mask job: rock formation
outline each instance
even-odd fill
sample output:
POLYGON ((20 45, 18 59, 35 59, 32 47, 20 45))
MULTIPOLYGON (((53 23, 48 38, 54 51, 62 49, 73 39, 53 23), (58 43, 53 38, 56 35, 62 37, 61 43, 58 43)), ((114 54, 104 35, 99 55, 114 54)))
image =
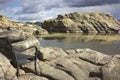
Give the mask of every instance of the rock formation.
POLYGON ((84 34, 89 33, 100 33, 104 34, 109 33, 109 34, 118 33, 120 29, 120 23, 115 19, 114 18, 114 17, 108 14, 96 12, 86 13, 88 12, 84 13, 79 13, 75 12, 75 13, 66 14, 62 15, 58 15, 58 17, 57 18, 53 20, 49 20, 45 21, 44 22, 42 25, 43 28, 48 30, 50 32, 63 32, 67 33, 65 32, 74 33, 86 33, 84 34))
MULTIPOLYGON (((120 69, 120 55, 107 55, 100 52, 95 51, 90 49, 70 49, 64 50, 60 48, 52 47, 44 47, 46 48, 41 47, 38 40, 34 37, 19 38, 19 35, 15 35, 15 34, 8 35, 6 33, 5 37, 7 35, 8 39, 11 39, 12 43, 12 45, 14 48, 21 49, 26 48, 32 45, 33 45, 37 46, 39 50, 37 51, 39 52, 37 55, 38 59, 37 62, 37 75, 35 75, 34 62, 24 64, 20 66, 20 75, 18 78, 16 75, 16 70, 15 66, 9 57, 11 54, 9 50, 6 48, 10 46, 6 46, 8 45, 4 44, 4 40, 2 41, 0 40, 0 80, 120 80, 120 75, 119 77, 120 69), (10 37, 13 36, 15 37, 10 37), (7 53, 9 54, 6 54, 7 53)), ((26 50, 29 54, 35 50, 31 49, 30 51, 26 50)), ((24 56, 20 57, 22 58, 22 59, 27 57, 24 56)))
POLYGON ((48 33, 45 29, 41 28, 42 27, 34 24, 25 23, 12 21, 10 20, 5 16, 2 16, 1 14, 0 19, 0 32, 2 32, 12 30, 24 30, 22 31, 27 33, 25 34, 38 34, 36 35, 40 34, 38 35, 43 34, 48 34, 48 33))

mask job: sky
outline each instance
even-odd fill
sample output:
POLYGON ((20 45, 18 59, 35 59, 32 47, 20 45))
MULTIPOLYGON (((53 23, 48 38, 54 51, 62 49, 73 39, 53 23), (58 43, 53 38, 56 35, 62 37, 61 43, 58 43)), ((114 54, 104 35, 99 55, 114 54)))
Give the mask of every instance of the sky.
POLYGON ((26 22, 41 22, 47 19, 57 18, 56 17, 58 16, 56 15, 62 14, 66 14, 76 12, 102 12, 107 13, 113 15, 116 19, 120 19, 120 0, 0 0, 0 15, 3 15, 8 17, 12 20, 26 22))

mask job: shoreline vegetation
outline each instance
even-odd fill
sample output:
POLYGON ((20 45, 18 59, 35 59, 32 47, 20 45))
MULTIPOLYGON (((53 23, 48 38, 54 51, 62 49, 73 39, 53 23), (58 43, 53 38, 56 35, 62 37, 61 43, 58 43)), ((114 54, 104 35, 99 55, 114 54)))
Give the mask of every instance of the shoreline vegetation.
POLYGON ((91 34, 86 34, 72 33, 50 33, 52 34, 42 35, 35 35, 35 37, 39 38, 43 38, 47 39, 51 38, 55 39, 53 38, 59 38, 57 39, 61 38, 65 38, 68 39, 66 38, 70 39, 74 39, 78 40, 81 39, 85 40, 86 38, 86 41, 98 40, 107 42, 118 41, 120 40, 120 35, 118 34, 112 34, 114 35, 109 34, 105 35, 106 34, 97 34, 99 35, 91 34))

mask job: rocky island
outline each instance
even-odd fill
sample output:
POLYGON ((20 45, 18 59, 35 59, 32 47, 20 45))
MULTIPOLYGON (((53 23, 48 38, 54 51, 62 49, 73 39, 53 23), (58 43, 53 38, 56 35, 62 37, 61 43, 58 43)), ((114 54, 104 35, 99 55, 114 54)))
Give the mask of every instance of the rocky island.
MULTIPOLYGON (((18 78, 17 75, 17 70, 15 65, 13 64, 14 62, 15 61, 11 59, 14 57, 9 48, 5 42, 5 41, 0 39, 0 80, 120 80, 120 75, 119 77, 120 71, 120 55, 109 55, 87 48, 83 49, 77 48, 79 49, 64 49, 66 50, 56 47, 42 47, 39 42, 37 38, 32 35, 33 34, 48 34, 48 32, 67 32, 72 33, 70 32, 85 33, 96 33, 111 34, 118 33, 120 28, 120 23, 110 15, 103 13, 95 13, 91 12, 93 13, 74 13, 63 15, 59 15, 56 19, 52 20, 46 21, 41 25, 42 27, 32 24, 17 22, 12 21, 8 20, 8 18, 4 16, 0 16, 0 37, 7 37, 8 39, 11 43, 12 47, 17 48, 23 48, 31 46, 35 46, 38 48, 37 61, 37 76, 35 73, 34 67, 34 63, 33 62, 24 64, 20 66, 20 70, 19 68, 20 74, 18 78)), ((26 50, 26 52, 31 53, 35 51, 31 48, 30 50, 26 50)))
POLYGON ((43 28, 48 30, 50 32, 56 32, 71 33, 82 33, 89 34, 87 33, 91 34, 89 33, 96 34, 111 34, 118 33, 120 29, 120 23, 112 16, 108 14, 96 12, 87 13, 89 12, 84 13, 80 13, 76 12, 74 13, 66 14, 62 15, 58 15, 58 17, 57 18, 52 20, 48 20, 44 21, 44 23, 42 25, 43 28))

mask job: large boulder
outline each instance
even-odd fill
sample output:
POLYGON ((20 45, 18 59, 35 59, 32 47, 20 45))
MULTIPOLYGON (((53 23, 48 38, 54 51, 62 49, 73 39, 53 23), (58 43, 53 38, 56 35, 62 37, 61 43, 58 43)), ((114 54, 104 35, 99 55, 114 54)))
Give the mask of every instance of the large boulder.
POLYGON ((32 36, 22 41, 17 42, 13 43, 12 44, 13 49, 16 54, 18 60, 24 59, 28 58, 26 59, 30 58, 30 57, 35 55, 36 49, 37 47, 37 53, 39 48, 40 48, 40 42, 34 37, 32 36), (36 47, 36 48, 35 49, 35 47, 36 47), (28 48, 29 48, 29 49, 28 50, 28 48))
POLYGON ((0 54, 0 80, 18 80, 16 76, 16 69, 12 66, 7 58, 3 55, 2 54, 1 52, 0 54))
POLYGON ((112 56, 107 55, 93 50, 86 48, 88 49, 76 49, 76 53, 77 52, 75 56, 79 57, 80 59, 93 63, 91 64, 101 65, 101 66, 107 63, 111 60, 112 56))
POLYGON ((27 38, 26 34, 25 36, 24 33, 20 30, 21 31, 15 30, 13 31, 6 31, 1 33, 0 38, 0 45, 1 43, 0 48, 0 52, 4 53, 4 54, 7 58, 12 59, 14 57, 14 53, 13 55, 10 47, 10 44, 16 42, 23 40, 27 38))
MULTIPOLYGON (((10 59, 13 60, 14 56, 13 51, 16 53, 22 53, 20 52, 24 53, 20 55, 23 55, 25 53, 30 54, 34 55, 32 54, 35 53, 35 48, 31 48, 27 50, 24 49, 26 49, 30 47, 35 46, 39 49, 40 47, 40 42, 33 36, 32 36, 28 38, 22 38, 21 36, 21 38, 15 35, 16 34, 10 34, 12 35, 8 34, 11 36, 6 35, 8 36, 8 39, 7 39, 5 38, 0 39, 0 45, 1 43, 0 48, 0 52, 4 53, 5 56, 10 59), (8 40, 11 42, 9 43, 8 44, 8 40), (12 47, 12 51, 11 48, 10 47, 12 47), (21 51, 24 50, 25 50, 26 51, 21 51), (12 46, 9 45, 11 44, 12 46)), ((20 57, 22 58, 25 56, 20 57)))
POLYGON ((114 18, 114 17, 108 14, 96 12, 84 13, 80 13, 74 12, 76 13, 72 13, 63 15, 58 15, 58 17, 57 18, 52 20, 48 20, 44 21, 44 24, 43 22, 42 27, 46 29, 50 32, 63 32, 67 33, 65 32, 76 33, 86 33, 84 34, 89 33, 100 33, 104 34, 109 33, 109 34, 118 33, 119 29, 120 29, 120 25, 118 21, 115 19, 114 18))

